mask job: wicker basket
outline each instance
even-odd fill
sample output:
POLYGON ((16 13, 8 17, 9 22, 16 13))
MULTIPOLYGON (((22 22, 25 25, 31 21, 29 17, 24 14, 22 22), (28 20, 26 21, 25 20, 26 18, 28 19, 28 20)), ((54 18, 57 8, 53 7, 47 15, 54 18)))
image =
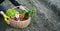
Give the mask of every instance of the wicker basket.
POLYGON ((23 28, 27 27, 30 23, 31 17, 30 18, 24 21, 9 21, 11 22, 10 26, 17 28, 23 28))
MULTIPOLYGON (((8 21, 11 23, 9 25, 16 28, 24 28, 26 27, 30 24, 31 18, 30 16, 27 20, 23 21, 15 21, 6 19, 9 17, 5 18, 7 22, 8 21)), ((16 8, 20 6, 18 6, 13 8, 14 10, 16 8)))

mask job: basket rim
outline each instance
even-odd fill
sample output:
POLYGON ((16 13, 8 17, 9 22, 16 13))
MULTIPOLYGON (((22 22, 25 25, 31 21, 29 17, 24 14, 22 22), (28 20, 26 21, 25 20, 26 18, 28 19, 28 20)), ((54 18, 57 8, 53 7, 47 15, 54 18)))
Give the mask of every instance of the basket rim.
MULTIPOLYGON (((26 21, 30 19, 31 21, 31 17, 30 16, 27 20, 21 21, 16 21, 14 20, 14 22, 22 22, 26 21)), ((13 20, 10 19, 10 21, 13 21, 13 20)))

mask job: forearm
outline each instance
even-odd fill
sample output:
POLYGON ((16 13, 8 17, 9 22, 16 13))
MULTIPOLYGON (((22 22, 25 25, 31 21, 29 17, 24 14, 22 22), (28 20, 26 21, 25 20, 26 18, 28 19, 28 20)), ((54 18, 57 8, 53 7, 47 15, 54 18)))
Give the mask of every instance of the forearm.
POLYGON ((19 6, 20 9, 25 10, 27 9, 25 9, 26 7, 21 4, 20 4, 15 0, 10 0, 12 4, 16 5, 14 6, 19 6))
POLYGON ((15 0, 9 0, 12 4, 16 6, 20 6, 22 4, 20 4, 15 0))

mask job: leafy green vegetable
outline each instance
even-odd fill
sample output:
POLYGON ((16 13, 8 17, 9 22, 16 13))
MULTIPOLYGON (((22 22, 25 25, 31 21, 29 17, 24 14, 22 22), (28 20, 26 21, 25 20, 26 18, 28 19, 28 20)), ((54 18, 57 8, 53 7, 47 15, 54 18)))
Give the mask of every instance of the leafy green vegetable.
POLYGON ((33 10, 28 10, 27 14, 26 12, 25 14, 25 18, 29 18, 30 17, 37 12, 36 11, 35 9, 31 9, 33 10))
POLYGON ((10 18, 14 18, 16 14, 19 14, 19 12, 14 9, 8 9, 6 13, 6 15, 10 17, 10 18))
POLYGON ((24 17, 27 18, 31 17, 35 12, 36 14, 36 10, 33 8, 32 10, 28 10, 28 12, 27 12, 24 10, 23 10, 20 12, 19 12, 14 9, 8 9, 6 13, 6 15, 10 17, 11 18, 17 17, 15 15, 20 13, 24 14, 24 17))
POLYGON ((35 12, 36 14, 36 10, 34 9, 30 10, 29 11, 29 17, 31 17, 35 12))

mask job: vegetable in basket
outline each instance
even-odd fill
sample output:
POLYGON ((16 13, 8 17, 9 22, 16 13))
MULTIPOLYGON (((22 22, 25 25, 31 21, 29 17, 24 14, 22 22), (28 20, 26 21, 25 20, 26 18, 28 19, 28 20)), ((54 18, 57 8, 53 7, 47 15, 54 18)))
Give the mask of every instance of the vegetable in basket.
POLYGON ((14 9, 8 9, 6 13, 6 15, 10 17, 11 18, 15 18, 16 16, 15 15, 20 13, 14 9))
POLYGON ((34 9, 30 10, 29 9, 27 13, 25 10, 22 10, 22 12, 19 12, 13 9, 8 9, 8 12, 7 10, 6 15, 15 20, 19 20, 19 18, 25 20, 26 20, 33 15, 36 11, 34 9))
POLYGON ((29 11, 25 13, 25 18, 29 18, 30 17, 37 12, 35 11, 37 10, 33 9, 31 10, 27 10, 29 11))

